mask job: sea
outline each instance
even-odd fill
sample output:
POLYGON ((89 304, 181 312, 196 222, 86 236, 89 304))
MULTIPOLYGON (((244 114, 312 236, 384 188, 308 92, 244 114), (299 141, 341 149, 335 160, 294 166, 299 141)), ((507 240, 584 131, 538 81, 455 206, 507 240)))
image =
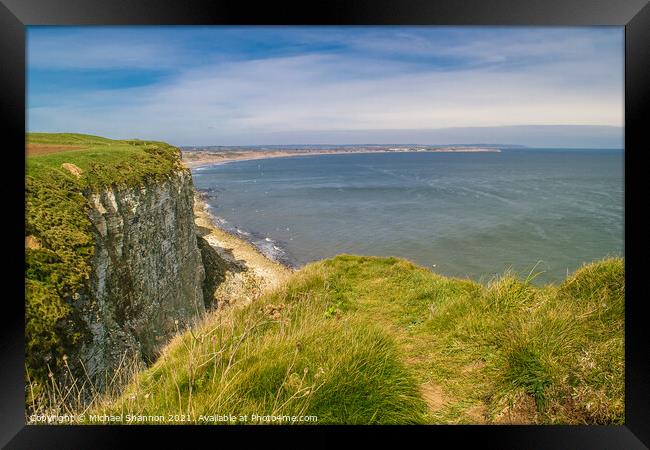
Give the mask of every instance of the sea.
POLYGON ((486 282, 508 270, 537 284, 559 282, 584 263, 610 256, 624 256, 624 150, 516 148, 487 153, 437 153, 429 152, 314 155, 232 162, 192 169, 194 183, 205 199, 217 225, 249 241, 270 258, 293 267, 344 253, 348 254, 403 257, 440 274, 486 282))

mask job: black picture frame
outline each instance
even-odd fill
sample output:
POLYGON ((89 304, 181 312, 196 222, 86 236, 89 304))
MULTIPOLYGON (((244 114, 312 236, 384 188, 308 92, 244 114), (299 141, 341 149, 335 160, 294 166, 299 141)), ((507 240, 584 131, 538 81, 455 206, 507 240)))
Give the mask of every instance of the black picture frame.
POLYGON ((643 262, 638 238, 647 221, 633 204, 635 198, 641 198, 642 170, 644 118, 649 117, 650 82, 650 7, 647 0, 455 0, 437 1, 415 0, 336 0, 295 3, 288 1, 263 2, 211 0, 0 0, 1 108, 5 127, 3 153, 6 163, 3 171, 5 223, 10 225, 5 236, 6 262, 0 347, 0 390, 0 444, 9 448, 113 448, 127 444, 137 435, 145 433, 171 444, 197 438, 200 433, 219 446, 226 438, 236 438, 241 446, 251 435, 283 444, 279 432, 293 431, 291 441, 308 445, 339 442, 341 433, 359 432, 382 439, 389 433, 398 432, 415 444, 416 435, 430 445, 439 446, 442 439, 452 440, 454 448, 472 442, 477 446, 488 448, 564 448, 577 449, 622 448, 626 449, 647 448, 650 444, 650 352, 647 347, 650 337, 643 312, 646 299, 642 282, 643 262), (611 25, 625 26, 625 212, 626 308, 625 351, 626 373, 625 426, 506 426, 356 427, 259 427, 252 431, 238 427, 158 426, 138 427, 114 426, 26 426, 24 419, 24 300, 23 267, 19 262, 24 253, 20 229, 24 224, 24 179, 24 157, 19 150, 24 147, 26 113, 25 106, 25 27, 29 25, 172 25, 176 24, 281 25, 550 25, 558 26, 611 25), (319 433, 318 441, 313 440, 313 433, 319 433))

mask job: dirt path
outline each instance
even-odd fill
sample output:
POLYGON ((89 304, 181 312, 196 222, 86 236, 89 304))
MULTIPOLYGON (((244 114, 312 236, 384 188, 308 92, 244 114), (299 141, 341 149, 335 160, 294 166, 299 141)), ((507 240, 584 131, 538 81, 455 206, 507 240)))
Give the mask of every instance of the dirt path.
POLYGON ((45 144, 44 144, 30 143, 26 145, 26 155, 29 156, 45 155, 48 154, 61 152, 75 150, 82 150, 87 149, 87 147, 74 145, 45 144))
POLYGON ((361 295, 359 299, 365 306, 359 310, 368 315, 368 319, 378 323, 394 337, 401 350, 402 360, 405 365, 410 368, 419 385, 421 395, 428 407, 431 423, 452 424, 487 424, 487 408, 481 397, 485 379, 483 363, 471 360, 471 356, 463 354, 456 354, 444 348, 445 344, 439 341, 438 337, 430 331, 409 325, 404 319, 407 313, 402 302, 387 302, 379 300, 368 300, 361 295))

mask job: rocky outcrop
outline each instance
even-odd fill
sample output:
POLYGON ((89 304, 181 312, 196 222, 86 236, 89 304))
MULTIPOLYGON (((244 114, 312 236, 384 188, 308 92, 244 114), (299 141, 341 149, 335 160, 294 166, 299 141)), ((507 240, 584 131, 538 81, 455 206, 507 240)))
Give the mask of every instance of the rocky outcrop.
POLYGON ((193 189, 190 171, 179 168, 163 180, 145 181, 138 187, 114 186, 98 192, 85 194, 91 207, 88 215, 92 221, 95 244, 89 293, 79 296, 77 306, 90 337, 81 347, 78 355, 90 377, 112 372, 125 357, 130 361, 134 357, 145 362, 154 360, 159 350, 177 330, 185 328, 205 312, 202 288, 205 275, 195 230, 193 210, 193 189))

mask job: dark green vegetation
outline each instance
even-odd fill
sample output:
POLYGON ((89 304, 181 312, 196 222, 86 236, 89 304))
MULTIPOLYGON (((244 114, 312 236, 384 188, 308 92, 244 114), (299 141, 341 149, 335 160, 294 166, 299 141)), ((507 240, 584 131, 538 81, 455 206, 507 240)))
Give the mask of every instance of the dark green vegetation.
POLYGON ((468 280, 445 278, 402 259, 343 256, 307 265, 280 288, 244 308, 231 308, 208 315, 202 324, 174 339, 154 366, 139 374, 121 396, 95 404, 93 414, 188 414, 197 422, 201 414, 209 415, 219 411, 229 414, 317 415, 321 423, 624 423, 624 370, 623 347, 624 303, 624 260, 608 259, 584 266, 558 286, 538 287, 507 274, 484 286, 468 280))
POLYGON ((94 246, 90 221, 87 214, 87 194, 111 186, 140 184, 145 180, 161 179, 180 166, 180 151, 164 143, 134 140, 118 141, 88 135, 35 133, 27 135, 27 146, 34 148, 55 147, 63 151, 28 156, 26 160, 25 196, 26 206, 26 265, 25 269, 26 297, 26 364, 28 377, 42 386, 50 371, 56 372, 62 363, 62 357, 87 335, 71 305, 87 292, 94 246), (66 151, 66 146, 75 148, 66 151))

